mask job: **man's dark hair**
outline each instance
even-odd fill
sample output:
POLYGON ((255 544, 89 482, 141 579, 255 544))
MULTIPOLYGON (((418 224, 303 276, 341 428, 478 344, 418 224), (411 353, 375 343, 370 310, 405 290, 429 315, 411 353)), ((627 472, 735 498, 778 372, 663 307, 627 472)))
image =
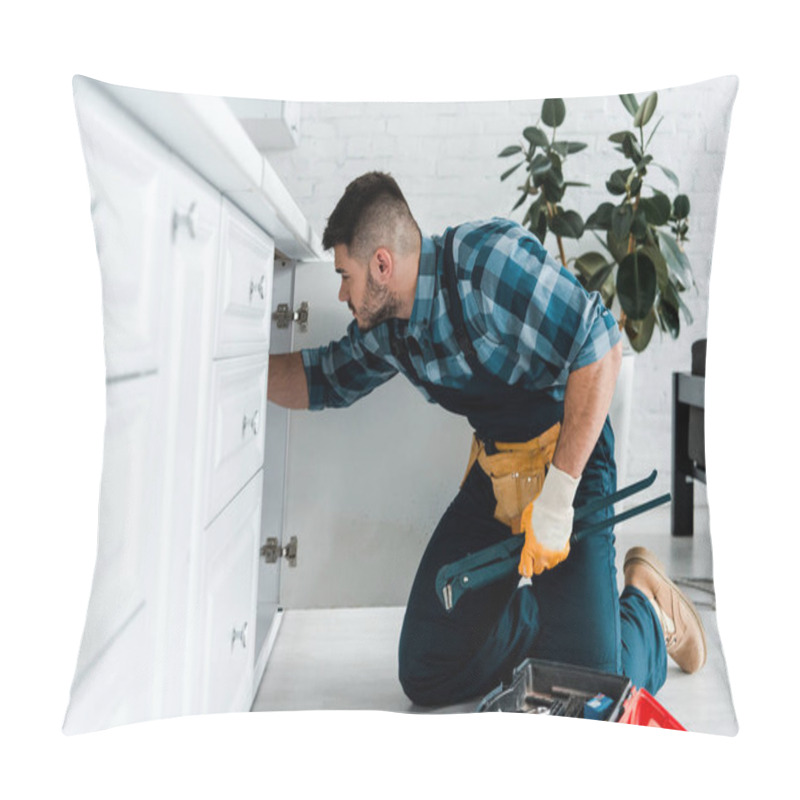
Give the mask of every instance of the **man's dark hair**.
POLYGON ((397 183, 389 174, 373 171, 358 177, 349 184, 328 220, 323 236, 322 244, 326 250, 343 243, 352 257, 366 262, 379 246, 387 246, 401 253, 412 252, 419 242, 420 232, 406 201, 397 183))

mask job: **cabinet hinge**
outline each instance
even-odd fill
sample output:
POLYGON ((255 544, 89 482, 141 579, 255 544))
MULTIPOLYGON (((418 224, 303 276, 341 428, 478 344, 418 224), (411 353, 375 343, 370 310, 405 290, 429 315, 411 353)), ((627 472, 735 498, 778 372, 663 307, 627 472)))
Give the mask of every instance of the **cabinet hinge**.
POLYGON ((280 557, 286 558, 290 567, 296 567, 297 561, 297 554, 298 544, 296 536, 292 536, 289 541, 288 545, 281 547, 277 538, 273 537, 267 538, 266 543, 260 548, 260 554, 268 564, 276 563, 280 557))
POLYGON ((276 321, 277 327, 281 329, 289 327, 291 322, 296 322, 300 327, 301 331, 305 332, 307 328, 309 316, 309 309, 307 301, 302 301, 300 307, 295 311, 291 310, 288 304, 282 303, 277 306, 277 310, 273 314, 273 319, 276 321))

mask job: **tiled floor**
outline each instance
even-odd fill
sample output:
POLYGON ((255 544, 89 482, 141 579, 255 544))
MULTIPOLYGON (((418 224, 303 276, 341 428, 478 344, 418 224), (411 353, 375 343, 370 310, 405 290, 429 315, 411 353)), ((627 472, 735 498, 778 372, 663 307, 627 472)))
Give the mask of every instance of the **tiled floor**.
MULTIPOLYGON (((352 609, 286 610, 280 631, 253 707, 254 711, 281 710, 382 710, 417 713, 453 713, 474 711, 478 701, 431 711, 412 705, 404 695, 397 679, 397 646, 403 614, 403 608, 356 608, 352 609)), ((713 594, 695 588, 683 587, 697 606, 705 625, 709 651, 708 662, 698 674, 686 675, 671 661, 667 682, 658 695, 658 701, 689 730, 706 733, 733 735, 737 730, 724 659, 717 630, 713 594)), ((643 544, 653 551, 673 578, 703 579, 711 576, 711 550, 708 535, 701 531, 692 539, 673 539, 668 536, 628 533, 623 526, 617 531, 618 567, 621 587, 621 561, 628 547, 643 544)))

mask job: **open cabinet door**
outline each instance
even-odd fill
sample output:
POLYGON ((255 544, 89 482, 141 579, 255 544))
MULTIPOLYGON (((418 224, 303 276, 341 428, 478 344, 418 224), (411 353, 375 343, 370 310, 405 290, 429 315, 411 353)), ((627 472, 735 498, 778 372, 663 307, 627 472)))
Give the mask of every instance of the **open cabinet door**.
MULTIPOLYGON (((405 605, 419 559, 438 520, 457 492, 469 454, 471 433, 465 421, 428 402, 403 376, 396 376, 349 408, 290 412, 284 538, 297 537, 296 567, 282 565, 280 603, 286 609, 405 605)), ((347 305, 338 301, 339 281, 332 262, 298 263, 295 272, 293 309, 308 303, 307 325, 294 325, 292 350, 325 345, 344 336, 352 317, 347 305)))
MULTIPOLYGON (((260 552, 259 556, 256 636, 256 654, 264 654, 264 643, 272 630, 279 604, 281 570, 285 561, 282 557, 284 517, 286 488, 286 460, 288 436, 288 410, 269 403, 267 409, 265 435, 265 456, 260 552)), ((272 303, 273 315, 270 338, 270 353, 284 353, 291 351, 292 337, 292 323, 284 322, 276 312, 279 306, 286 305, 291 308, 294 282, 295 262, 276 255, 273 276, 273 288, 272 303)))

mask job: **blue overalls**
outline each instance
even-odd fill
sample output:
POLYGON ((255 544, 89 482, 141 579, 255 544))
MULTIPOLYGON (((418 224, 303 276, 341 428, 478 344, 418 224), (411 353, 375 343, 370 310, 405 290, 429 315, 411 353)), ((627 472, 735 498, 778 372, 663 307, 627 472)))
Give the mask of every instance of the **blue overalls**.
MULTIPOLYGON (((463 595, 456 607, 446 613, 435 594, 435 578, 440 567, 509 537, 512 530, 494 518, 495 501, 491 481, 476 461, 433 534, 419 565, 408 601, 399 644, 399 678, 405 694, 416 704, 428 706, 451 705, 482 696, 509 678, 513 669, 528 656, 628 675, 633 684, 655 694, 666 678, 666 649, 658 618, 646 597, 632 586, 617 594, 614 539, 612 526, 576 541, 566 561, 532 579, 531 585, 518 587, 518 575, 463 595)), ((410 381, 423 386, 435 401, 451 412, 466 416, 479 439, 490 447, 492 442, 524 442, 537 437, 563 418, 563 401, 505 384, 480 365, 464 323, 460 300, 456 288, 450 231, 444 245, 444 284, 452 325, 474 375, 465 389, 455 390, 420 381, 397 339, 392 347, 410 381)), ((574 503, 575 507, 617 490, 613 435, 608 418, 580 481, 574 503)), ((580 522, 585 527, 614 514, 608 507, 580 522)))

